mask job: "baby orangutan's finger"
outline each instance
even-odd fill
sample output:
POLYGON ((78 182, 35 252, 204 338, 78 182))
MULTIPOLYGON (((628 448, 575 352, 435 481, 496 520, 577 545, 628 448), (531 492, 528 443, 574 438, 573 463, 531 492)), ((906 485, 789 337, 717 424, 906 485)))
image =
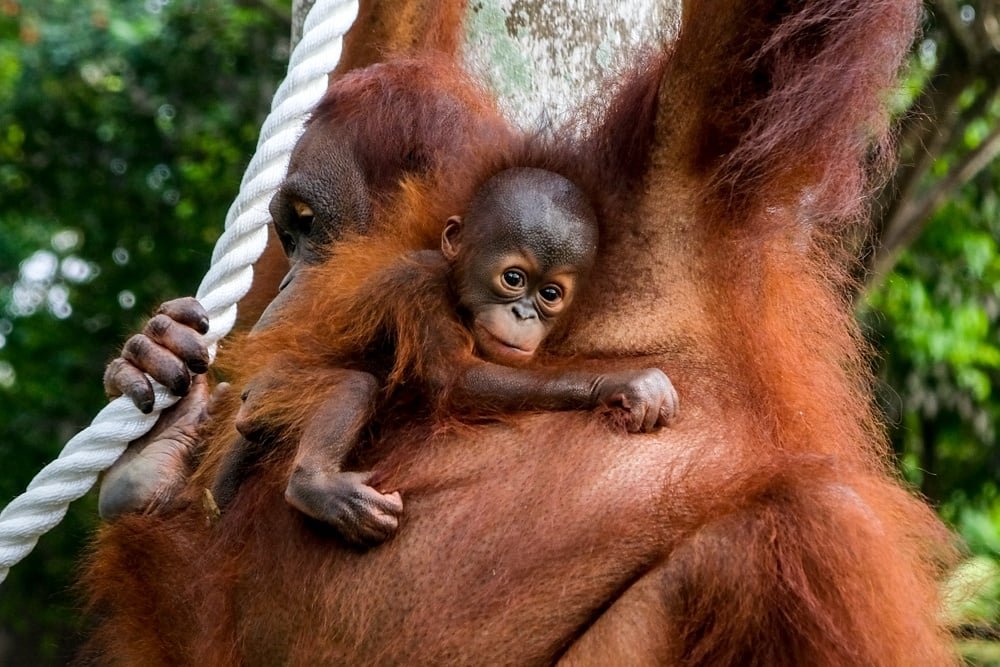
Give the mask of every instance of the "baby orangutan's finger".
POLYGON ((358 487, 350 501, 351 507, 350 518, 339 525, 342 535, 350 541, 363 545, 373 545, 385 541, 398 530, 399 520, 403 507, 400 493, 383 494, 371 487, 364 485, 358 487))
POLYGON ((645 410, 642 425, 642 432, 649 433, 655 431, 657 423, 658 422, 662 403, 658 400, 656 403, 645 406, 645 410))

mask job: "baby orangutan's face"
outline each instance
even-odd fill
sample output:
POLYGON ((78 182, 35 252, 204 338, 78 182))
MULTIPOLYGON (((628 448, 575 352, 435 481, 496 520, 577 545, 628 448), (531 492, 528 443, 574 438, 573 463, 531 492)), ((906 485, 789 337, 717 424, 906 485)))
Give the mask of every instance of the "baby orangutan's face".
POLYGON ((468 271, 461 272, 464 278, 458 288, 461 303, 472 315, 472 331, 479 353, 488 360, 509 365, 517 365, 530 359, 573 299, 577 281, 577 268, 571 265, 545 266, 531 251, 508 252, 498 257, 488 257, 481 254, 469 261, 468 271))
POLYGON ((595 216, 583 193, 572 183, 558 174, 539 169, 518 168, 502 171, 484 184, 473 200, 465 217, 454 216, 448 220, 442 236, 441 251, 451 264, 460 304, 471 316, 470 327, 480 354, 488 360, 514 366, 529 361, 572 301, 581 281, 590 270, 596 255, 597 225, 595 216))

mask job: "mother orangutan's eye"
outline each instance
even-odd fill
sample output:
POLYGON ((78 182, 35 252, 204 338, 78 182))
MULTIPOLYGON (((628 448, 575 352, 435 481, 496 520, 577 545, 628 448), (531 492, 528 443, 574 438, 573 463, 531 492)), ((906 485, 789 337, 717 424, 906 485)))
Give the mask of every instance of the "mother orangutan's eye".
POLYGON ((295 251, 297 245, 296 241, 296 237, 276 225, 275 230, 286 254, 289 256, 295 251))
POLYGON ((300 232, 308 234, 311 230, 314 219, 314 213, 312 208, 308 205, 298 200, 293 200, 292 204, 295 214, 295 223, 296 227, 300 232))
POLYGON ((505 285, 511 288, 517 289, 523 287, 526 282, 526 278, 522 271, 512 269, 504 272, 502 276, 502 279, 505 285))

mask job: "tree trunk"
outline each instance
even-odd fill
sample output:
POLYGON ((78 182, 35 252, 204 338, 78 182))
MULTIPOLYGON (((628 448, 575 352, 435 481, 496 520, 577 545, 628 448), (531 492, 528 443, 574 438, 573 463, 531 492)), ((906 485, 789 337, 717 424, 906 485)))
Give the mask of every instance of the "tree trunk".
POLYGON ((315 3, 315 0, 293 0, 292 5, 291 47, 294 48, 301 39, 305 18, 309 11, 315 3))
MULTIPOLYGON (((676 34, 680 16, 680 0, 626 0, 612 4, 601 0, 479 0, 470 3, 466 24, 467 43, 464 56, 467 66, 495 92, 509 119, 525 127, 532 127, 547 119, 558 121, 589 97, 604 77, 627 66, 630 58, 642 47, 662 42, 676 34)), ((315 0, 293 0, 292 43, 298 43, 305 15, 315 0)))

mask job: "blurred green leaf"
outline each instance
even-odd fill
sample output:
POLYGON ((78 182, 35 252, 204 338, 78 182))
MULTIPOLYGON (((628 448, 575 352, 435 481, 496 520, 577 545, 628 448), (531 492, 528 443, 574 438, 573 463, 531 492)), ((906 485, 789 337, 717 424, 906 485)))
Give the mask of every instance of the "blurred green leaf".
MULTIPOLYGON (((0 470, 0 506, 22 491, 33 476, 104 404, 100 382, 103 366, 123 340, 160 300, 192 293, 208 267, 210 252, 256 142, 258 129, 287 63, 289 25, 258 9, 221 0, 161 0, 114 2, 103 0, 4 1, 0 6, 0 470)), ((79 602, 72 591, 72 575, 96 521, 92 498, 73 505, 59 529, 43 537, 33 555, 14 569, 0 590, 0 665, 65 665, 80 636, 79 602)))

